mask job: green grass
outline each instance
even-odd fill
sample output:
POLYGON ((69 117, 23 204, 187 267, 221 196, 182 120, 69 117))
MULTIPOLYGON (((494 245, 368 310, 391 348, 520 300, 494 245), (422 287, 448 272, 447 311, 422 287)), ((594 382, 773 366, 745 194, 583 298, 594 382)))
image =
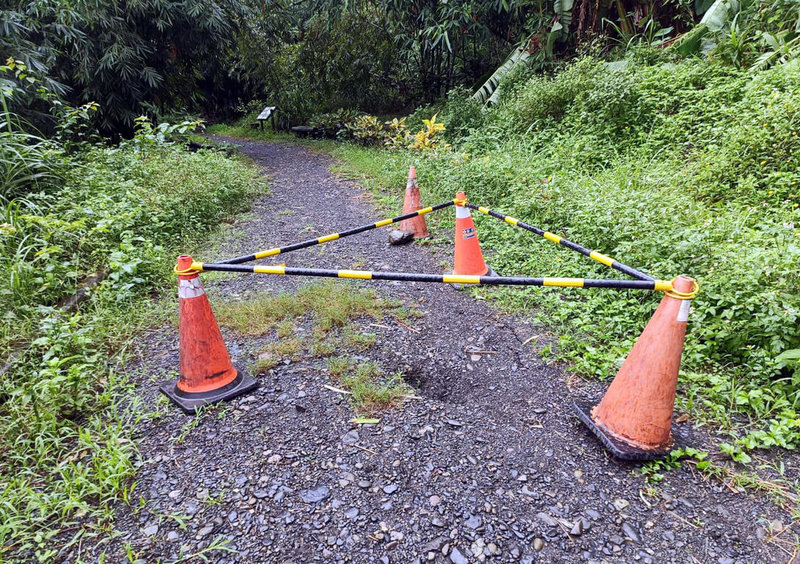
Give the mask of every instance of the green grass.
POLYGON ((312 321, 315 330, 325 334, 332 329, 345 327, 350 321, 361 317, 381 319, 386 315, 404 317, 408 315, 399 302, 380 297, 373 289, 344 286, 338 283, 313 283, 302 287, 295 293, 261 294, 252 299, 233 302, 221 302, 215 309, 218 322, 244 335, 260 336, 276 328, 280 335, 287 336, 289 324, 296 323, 308 316, 312 321))
POLYGON ((386 375, 380 365, 371 361, 360 361, 347 357, 332 357, 327 360, 327 368, 332 379, 344 389, 351 393, 351 403, 355 411, 361 416, 372 416, 399 404, 402 400, 403 396, 410 393, 410 389, 403 379, 401 373, 386 375))

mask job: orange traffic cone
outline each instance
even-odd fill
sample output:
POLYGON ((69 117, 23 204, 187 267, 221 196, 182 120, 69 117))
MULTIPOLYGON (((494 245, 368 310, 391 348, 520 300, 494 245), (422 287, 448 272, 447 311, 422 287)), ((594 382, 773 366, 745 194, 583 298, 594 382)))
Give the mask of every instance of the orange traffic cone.
MULTIPOLYGON (((486 266, 484 260, 472 217, 468 208, 461 204, 456 204, 455 241, 454 269, 453 274, 460 275, 498 276, 497 274, 486 266)), ((465 192, 458 192, 455 197, 456 200, 466 200, 465 192)))
POLYGON ((176 268, 179 275, 180 329, 180 366, 179 379, 175 385, 168 383, 161 386, 161 391, 187 413, 196 413, 197 407, 230 399, 256 388, 258 383, 251 377, 233 366, 197 272, 189 272, 194 259, 188 255, 180 255, 176 268))
MULTIPOLYGON (((411 166, 409 170, 408 179, 402 212, 403 215, 422 209, 420 194, 418 186, 415 167, 411 166)), ((409 232, 414 232, 414 238, 424 238, 429 237, 425 217, 422 215, 416 217, 404 220, 400 223, 400 231, 409 232)))
POLYGON ((674 292, 666 294, 599 404, 589 410, 576 404, 578 415, 616 457, 631 460, 648 460, 665 456, 674 445, 671 428, 674 400, 690 305, 690 298, 696 287, 694 279, 684 276, 679 276, 672 281, 674 292))

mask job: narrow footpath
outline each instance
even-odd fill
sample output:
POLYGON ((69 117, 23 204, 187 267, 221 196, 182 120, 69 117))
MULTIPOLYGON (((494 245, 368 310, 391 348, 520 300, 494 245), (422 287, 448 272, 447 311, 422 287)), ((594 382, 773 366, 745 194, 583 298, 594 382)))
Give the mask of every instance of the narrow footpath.
MULTIPOLYGON (((146 410, 161 414, 139 421, 136 436, 142 456, 133 497, 143 508, 119 507, 116 525, 123 534, 99 543, 92 551, 107 551, 106 562, 124 562, 126 546, 142 562, 177 561, 221 541, 236 552, 215 551, 205 554, 211 563, 401 563, 534 562, 787 564, 793 551, 786 539, 769 537, 769 521, 790 522, 790 517, 760 494, 735 491, 686 468, 670 471, 659 485, 648 485, 638 466, 613 460, 571 411, 573 399, 602 393, 603 386, 581 383, 581 389, 569 389, 567 371, 543 361, 536 351, 547 342, 542 330, 524 319, 501 314, 468 293, 443 284, 354 281, 341 283, 368 286, 421 312, 423 316, 403 322, 387 320, 368 327, 378 337, 372 349, 354 354, 382 365, 389 374, 400 370, 419 396, 381 415, 379 425, 358 426, 348 422, 355 415, 346 397, 323 386, 332 383, 324 359, 311 356, 284 362, 259 377, 260 389, 200 418, 195 429, 178 409, 157 404, 157 382, 174 378, 179 363, 176 327, 155 328, 139 345, 138 360, 128 369, 146 410)), ((330 173, 331 158, 298 146, 217 138, 237 144, 268 175, 271 193, 254 203, 252 212, 231 226, 225 238, 196 260, 213 261, 339 231, 382 218, 363 189, 330 173)), ((428 245, 388 246, 386 230, 376 230, 276 258, 290 266, 441 273, 450 256, 428 245)), ((313 281, 297 277, 224 275, 202 276, 211 304, 296 289, 313 281)), ((257 339, 222 330, 234 362, 243 367, 256 361, 257 339)), ((405 186, 397 186, 399 203, 405 186)))

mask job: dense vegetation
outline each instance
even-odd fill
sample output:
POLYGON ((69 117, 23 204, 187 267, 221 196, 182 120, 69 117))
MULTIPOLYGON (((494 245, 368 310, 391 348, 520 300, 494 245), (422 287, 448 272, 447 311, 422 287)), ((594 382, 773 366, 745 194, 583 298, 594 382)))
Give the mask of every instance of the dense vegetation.
MULTIPOLYGON (((130 439, 135 418, 144 416, 118 372, 129 348, 132 329, 152 315, 151 294, 169 288, 175 254, 226 216, 242 210, 257 187, 253 170, 217 151, 188 152, 168 139, 197 124, 153 126, 141 119, 134 139, 113 147, 88 141, 79 134, 93 110, 88 107, 73 109, 60 107, 59 132, 50 140, 23 131, 28 125, 7 110, 0 121, 0 160, 3 166, 0 189, 0 310, 3 316, 0 343, 2 358, 0 389, 0 560, 7 550, 26 555, 25 560, 49 560, 86 534, 107 534, 113 500, 127 497, 131 491, 135 448, 130 439)), ((5 104, 26 92, 11 90, 0 99, 5 104)), ((24 73, 25 68, 1 68, 7 73, 24 73)))
MULTIPOLYGON (((278 103, 279 126, 309 122, 320 135, 349 141, 332 149, 353 169, 391 190, 393 203, 410 164, 417 164, 424 200, 433 204, 464 188, 473 201, 511 213, 664 278, 684 272, 700 279, 681 380, 680 408, 732 436, 721 448, 743 462, 754 447, 800 447, 800 279, 795 272, 800 255, 798 171, 800 8, 792 1, 621 0, 601 4, 590 0, 434 1, 361 0, 357 2, 215 0, 120 2, 43 0, 31 3, 12 0, 0 13, 0 163, 0 269, 1 348, 4 359, 0 372, 0 554, 47 562, 86 535, 106 535, 112 528, 111 501, 130 496, 135 448, 129 439, 138 402, 118 373, 135 327, 153 320, 143 305, 168 287, 174 253, 244 206, 259 187, 249 167, 217 150, 187 151, 183 146, 199 115, 226 117, 278 103)), ((532 311, 560 336, 547 351, 582 374, 605 378, 614 372, 653 310, 654 299, 644 294, 512 289, 492 293, 501 307, 532 311)), ((604 277, 614 273, 544 241, 535 241, 490 218, 478 217, 478 228, 493 268, 507 274, 604 277)), ((252 112, 228 133, 270 136, 251 130, 252 112)))
MULTIPOLYGON (((794 58, 800 12, 795 4, 775 1, 769 7, 755 3, 714 11, 700 26, 667 49, 654 47, 644 34, 630 36, 624 58, 611 63, 591 55, 578 58, 545 75, 529 64, 512 66, 502 77, 490 108, 480 102, 486 97, 461 88, 404 118, 384 122, 373 116, 344 111, 318 115, 309 122, 323 135, 391 149, 365 152, 348 146, 337 153, 384 186, 401 186, 409 164, 417 164, 426 201, 433 203, 451 198, 457 189, 465 189, 475 202, 508 212, 665 278, 683 272, 699 278, 703 291, 694 304, 693 325, 685 354, 681 402, 695 417, 730 431, 734 440, 722 447, 740 460, 748 459, 742 448, 800 446, 800 336, 798 332, 800 279, 794 271, 800 254, 798 163, 800 119, 800 63, 794 58), (687 58, 701 43, 708 56, 687 58)), ((653 310, 652 299, 637 295, 512 289, 498 293, 502 304, 513 307, 541 306, 542 321, 559 326, 560 342, 551 352, 582 374, 604 377, 614 373, 653 310)), ((479 228, 495 269, 509 273, 564 276, 608 276, 604 268, 543 241, 531 253, 522 235, 490 219, 479 218, 479 228)))

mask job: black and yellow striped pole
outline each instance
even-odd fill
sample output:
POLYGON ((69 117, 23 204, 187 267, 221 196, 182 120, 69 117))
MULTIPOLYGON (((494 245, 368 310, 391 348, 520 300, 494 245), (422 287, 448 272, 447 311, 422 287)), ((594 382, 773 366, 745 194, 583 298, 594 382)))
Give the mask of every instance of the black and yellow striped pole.
POLYGON ((526 223, 517 219, 497 211, 465 202, 465 206, 469 208, 504 221, 509 224, 537 234, 546 239, 573 250, 596 261, 640 280, 654 280, 654 277, 622 263, 614 259, 596 251, 591 250, 557 235, 526 223))
POLYGON ((391 280, 411 282, 423 282, 476 285, 499 285, 586 288, 603 288, 644 290, 668 292, 672 291, 671 281, 655 280, 625 280, 569 278, 503 277, 465 275, 412 273, 396 272, 322 269, 287 267, 282 265, 243 265, 220 263, 208 263, 194 262, 187 271, 197 272, 212 271, 238 272, 245 273, 301 276, 372 280, 391 280))
POLYGON ((255 253, 221 261, 215 264, 239 264, 254 261, 259 259, 286 253, 324 243, 385 226, 408 219, 423 215, 454 205, 455 201, 452 200, 406 214, 353 228, 339 233, 334 233, 285 246, 259 251, 255 253))

